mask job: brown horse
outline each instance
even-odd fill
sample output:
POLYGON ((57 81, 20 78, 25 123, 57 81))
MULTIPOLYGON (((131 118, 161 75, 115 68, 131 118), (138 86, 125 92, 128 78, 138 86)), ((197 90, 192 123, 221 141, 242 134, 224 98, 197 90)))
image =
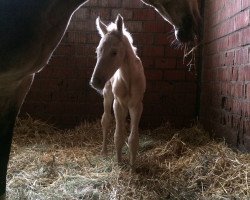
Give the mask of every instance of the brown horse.
MULTIPOLYGON (((0 200, 5 199, 7 166, 8 164, 14 126, 16 117, 24 100, 26 95, 29 90, 36 72, 39 72, 48 62, 53 52, 61 40, 70 21, 72 14, 82 5, 89 0, 0 0, 0 93, 0 200)), ((158 12, 168 21, 174 26, 176 33, 176 37, 179 41, 184 42, 193 41, 197 30, 199 17, 196 0, 142 0, 147 4, 155 7, 158 12)))
POLYGON ((175 36, 177 40, 183 43, 189 42, 193 42, 196 37, 197 37, 199 31, 198 29, 201 21, 200 12, 199 14, 198 4, 197 0, 141 0, 146 4, 152 6, 159 12, 161 16, 173 26, 175 30, 175 36))

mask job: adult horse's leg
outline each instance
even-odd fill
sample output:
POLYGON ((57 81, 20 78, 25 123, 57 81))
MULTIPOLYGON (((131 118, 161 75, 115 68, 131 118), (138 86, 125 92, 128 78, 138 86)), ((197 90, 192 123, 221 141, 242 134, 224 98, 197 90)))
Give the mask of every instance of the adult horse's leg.
MULTIPOLYGON (((16 116, 18 112, 18 110, 12 102, 5 102, 9 105, 4 105, 7 107, 1 109, 0 126, 0 156, 2 160, 1 159, 0 166, 0 194, 1 200, 4 199, 6 188, 6 180, 7 168, 9 157, 11 142, 12 140, 13 128, 15 121, 16 116)), ((9 101, 7 100, 5 99, 5 101, 9 101)))
POLYGON ((103 113, 101 121, 103 134, 103 139, 102 152, 101 150, 102 155, 106 156, 107 154, 107 136, 110 126, 112 118, 111 111, 113 101, 114 97, 112 91, 112 87, 110 81, 108 81, 105 86, 103 90, 103 95, 104 99, 103 103, 104 109, 104 113, 103 113))
POLYGON ((125 143, 126 123, 127 109, 127 108, 121 104, 120 103, 116 98, 113 105, 115 117, 116 123, 115 133, 114 137, 114 141, 116 150, 116 154, 117 162, 120 163, 121 163, 122 159, 122 149, 125 143))
POLYGON ((131 120, 131 126, 130 124, 131 131, 128 139, 128 143, 130 155, 130 165, 133 166, 135 162, 136 158, 136 155, 138 150, 139 144, 139 124, 143 108, 143 106, 141 102, 135 106, 129 107, 129 112, 131 120))
POLYGON ((10 92, 5 96, 1 96, 1 93, 0 96, 0 103, 1 101, 0 110, 0 156, 1 160, 0 165, 0 200, 5 200, 6 184, 7 167, 8 165, 9 157, 11 146, 13 134, 13 130, 15 123, 16 117, 20 109, 20 108, 33 80, 34 75, 31 75, 24 79, 21 83, 14 91, 10 92))
POLYGON ((6 198, 6 194, 4 192, 4 194, 0 196, 0 200, 5 200, 6 198))

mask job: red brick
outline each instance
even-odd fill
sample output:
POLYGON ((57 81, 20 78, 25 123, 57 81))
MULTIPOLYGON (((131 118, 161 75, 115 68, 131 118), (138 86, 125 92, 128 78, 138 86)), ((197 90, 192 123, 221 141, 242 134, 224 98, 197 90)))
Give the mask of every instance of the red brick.
POLYGON ((99 1, 99 6, 104 7, 112 8, 115 7, 121 7, 121 1, 113 0, 109 0, 107 1, 99 1))
POLYGON ((145 21, 143 24, 143 30, 147 32, 163 32, 165 31, 165 27, 164 24, 156 21, 145 21))
POLYGON ((84 6, 85 7, 82 7, 75 12, 72 18, 72 21, 80 21, 88 19, 90 15, 90 9, 89 9, 84 6))
MULTIPOLYGON (((175 83, 174 88, 174 90, 177 92, 175 93, 181 94, 179 93, 184 94, 192 94, 196 93, 197 86, 194 82, 184 83, 186 82, 181 82, 179 83, 175 83)), ((190 95, 189 98, 193 100, 192 101, 194 101, 193 99, 196 97, 194 95, 190 95)))
MULTIPOLYGON (((89 1, 83 5, 83 7, 97 7, 98 5, 99 0, 92 0, 90 1, 89 1)), ((89 9, 90 8, 88 8, 88 9, 89 9)))
POLYGON ((156 13, 153 9, 147 8, 143 8, 145 9, 135 10, 134 9, 133 15, 133 19, 136 20, 146 21, 149 20, 153 20, 155 19, 155 15, 156 13))
POLYGON ((249 10, 245 10, 247 11, 241 12, 240 13, 236 15, 235 20, 235 28, 233 29, 237 30, 245 27, 249 25, 250 23, 250 12, 249 10))
MULTIPOLYGON (((96 8, 94 9, 90 9, 90 19, 93 19, 90 21, 92 21, 94 25, 95 23, 94 19, 95 20, 99 15, 102 21, 103 20, 105 22, 104 20, 110 20, 110 18, 111 14, 110 9, 106 8, 96 8)), ((113 18, 112 20, 114 20, 113 18)))
POLYGON ((242 43, 243 45, 247 45, 250 44, 250 36, 249 38, 250 32, 250 27, 247 28, 242 31, 242 43))
POLYGON ((197 71, 196 73, 195 69, 192 71, 187 71, 185 74, 185 79, 188 81, 196 81, 198 78, 197 71))
POLYGON ((173 70, 167 70, 169 71, 165 71, 164 74, 164 79, 172 81, 178 81, 185 80, 185 71, 179 71, 181 70, 177 71, 173 70))
POLYGON ((249 61, 249 49, 247 48, 242 48, 238 50, 236 50, 235 55, 235 61, 234 65, 238 65, 247 64, 249 61))
POLYGON ((246 89, 246 95, 247 99, 250 99, 250 84, 247 84, 246 89))
POLYGON ((141 57, 142 63, 145 69, 146 68, 155 68, 155 63, 154 59, 153 59, 149 57, 141 57))
MULTIPOLYGON (((174 85, 171 83, 165 80, 160 80, 162 81, 156 80, 158 81, 153 81, 147 80, 147 89, 146 91, 151 93, 154 92, 152 93, 157 93, 158 95, 163 94, 170 93, 171 95, 174 91, 174 85)), ((151 103, 153 103, 152 101, 151 103)))
POLYGON ((141 1, 127 0, 122 0, 122 8, 139 8, 143 7, 143 3, 141 1))
POLYGON ((70 44, 63 44, 59 45, 59 46, 54 53, 54 54, 59 55, 75 55, 75 46, 70 44))
POLYGON ((143 30, 143 26, 141 21, 127 21, 125 25, 129 32, 133 33, 137 32, 141 32, 143 30))
POLYGON ((226 42, 224 42, 225 46, 224 48, 221 48, 221 50, 227 50, 237 47, 241 45, 241 34, 238 32, 236 32, 228 36, 228 42, 224 41, 226 42))
MULTIPOLYGON (((85 44, 98 44, 100 40, 100 37, 97 33, 96 31, 93 35, 93 33, 86 34, 85 39, 86 37, 86 41, 85 44)), ((81 42, 76 42, 79 43, 81 42)))
POLYGON ((246 8, 250 7, 250 1, 248 0, 242 0, 242 9, 246 9, 246 8))
POLYGON ((151 56, 158 57, 156 56, 162 57, 164 54, 164 47, 162 46, 144 46, 143 49, 143 56, 151 56))
POLYGON ((138 33, 133 33, 133 37, 135 45, 137 46, 137 44, 142 45, 150 45, 154 43, 154 34, 152 33, 145 33, 142 32, 138 33))
MULTIPOLYGON (((249 109, 250 89, 248 81, 250 80, 249 63, 249 56, 250 52, 249 47, 250 42, 249 37, 250 33, 249 28, 250 21, 249 17, 250 13, 249 4, 249 0, 234 0, 230 1, 222 0, 220 1, 213 0, 209 1, 206 1, 205 16, 205 30, 204 34, 205 42, 203 58, 201 98, 201 118, 204 125, 211 131, 214 130, 217 136, 225 137, 228 141, 235 145, 246 147, 246 138, 244 138, 244 134, 249 129, 246 125, 248 124, 247 119, 249 116, 249 109), (225 104, 222 108, 222 98, 225 98, 225 104)), ((248 150, 250 147, 248 144, 248 150)))
POLYGON ((68 32, 71 31, 73 32, 78 31, 83 31, 87 29, 87 30, 96 31, 96 27, 94 23, 93 22, 83 21, 72 21, 69 25, 68 30, 67 28, 68 32))
POLYGON ((184 54, 183 51, 184 50, 179 49, 175 49, 168 46, 165 46, 165 55, 164 53, 165 57, 179 58, 180 57, 182 58, 184 54))
MULTIPOLYGON (((88 44, 80 45, 76 44, 75 46, 74 44, 75 50, 75 55, 78 56, 82 56, 95 55, 95 51, 97 46, 95 45, 97 44, 88 44)), ((60 48, 60 45, 59 46, 60 48)))
POLYGON ((171 44, 171 43, 173 39, 171 41, 170 36, 170 34, 168 33, 160 33, 162 34, 157 34, 157 37, 155 39, 155 44, 162 44, 160 45, 167 44, 171 44))
POLYGON ((116 19, 117 15, 117 14, 121 14, 126 21, 128 20, 132 20, 133 18, 133 10, 131 9, 113 8, 115 9, 112 9, 111 14, 111 19, 116 19))
POLYGON ((171 69, 176 68, 176 58, 163 58, 161 59, 156 59, 155 67, 158 68, 171 69))
POLYGON ((234 81, 238 81, 239 71, 237 67, 231 67, 233 68, 229 68, 229 73, 231 73, 231 79, 229 80, 234 81))
POLYGON ((233 84, 231 88, 231 96, 238 98, 244 98, 244 85, 243 85, 239 83, 240 84, 233 84))
POLYGON ((160 70, 147 70, 145 73, 147 81, 148 80, 161 80, 163 75, 162 76, 162 71, 160 70))
POLYGON ((235 56, 235 52, 233 51, 229 52, 227 52, 225 53, 225 57, 223 57, 223 61, 224 59, 225 66, 232 66, 234 63, 235 56))
POLYGON ((229 19, 231 20, 228 20, 224 22, 218 27, 217 26, 212 29, 213 36, 212 39, 216 39, 226 35, 232 32, 233 30, 234 32, 234 19, 229 19))

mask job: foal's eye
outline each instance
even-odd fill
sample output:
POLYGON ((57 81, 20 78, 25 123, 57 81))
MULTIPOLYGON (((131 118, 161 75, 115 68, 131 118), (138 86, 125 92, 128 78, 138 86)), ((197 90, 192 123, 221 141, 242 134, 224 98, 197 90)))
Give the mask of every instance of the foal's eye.
POLYGON ((112 51, 111 54, 112 56, 116 56, 117 55, 117 51, 112 51))

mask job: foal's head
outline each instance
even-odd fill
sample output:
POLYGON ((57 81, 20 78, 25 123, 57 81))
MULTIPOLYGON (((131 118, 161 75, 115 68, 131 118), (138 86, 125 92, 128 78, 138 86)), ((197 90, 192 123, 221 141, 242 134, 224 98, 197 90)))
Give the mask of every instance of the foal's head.
POLYGON ((128 44, 132 43, 132 39, 129 34, 125 29, 123 19, 119 14, 116 19, 115 23, 111 23, 108 27, 101 21, 99 17, 96 19, 96 23, 97 29, 100 35, 101 35, 101 39, 98 46, 96 50, 97 56, 97 60, 95 68, 90 81, 90 85, 95 89, 100 92, 101 92, 104 87, 106 82, 113 76, 116 71, 122 64, 124 62, 128 44))
POLYGON ((194 41, 196 37, 198 34, 198 27, 201 21, 200 13, 199 13, 197 0, 141 0, 146 4, 152 6, 160 13, 162 17, 166 20, 174 27, 175 31, 175 36, 177 40, 183 43, 190 42, 194 41))

